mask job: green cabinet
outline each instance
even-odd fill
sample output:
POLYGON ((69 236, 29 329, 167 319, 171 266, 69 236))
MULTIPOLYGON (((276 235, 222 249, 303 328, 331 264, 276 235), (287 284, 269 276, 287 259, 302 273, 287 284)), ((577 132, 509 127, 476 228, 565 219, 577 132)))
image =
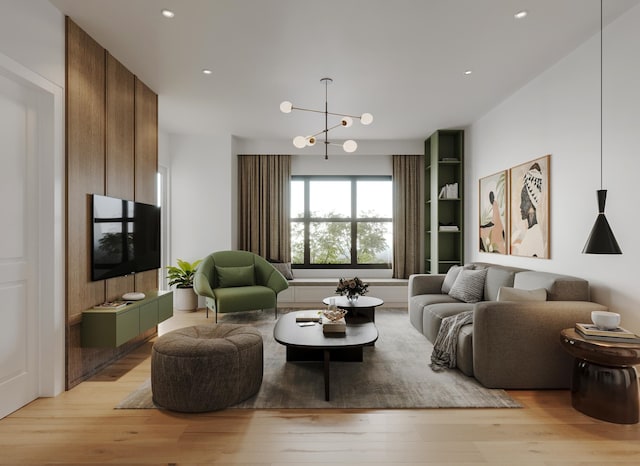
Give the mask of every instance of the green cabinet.
POLYGON ((100 310, 92 309, 84 311, 82 315, 82 323, 81 338, 83 347, 117 347, 154 327, 159 323, 173 316, 173 294, 170 290, 166 292, 158 291, 147 292, 145 299, 134 302, 119 310, 100 310))
POLYGON ((425 260, 424 269, 426 273, 446 273, 451 266, 464 264, 464 244, 463 236, 464 212, 464 130, 438 130, 425 140, 425 205, 424 252, 425 260))

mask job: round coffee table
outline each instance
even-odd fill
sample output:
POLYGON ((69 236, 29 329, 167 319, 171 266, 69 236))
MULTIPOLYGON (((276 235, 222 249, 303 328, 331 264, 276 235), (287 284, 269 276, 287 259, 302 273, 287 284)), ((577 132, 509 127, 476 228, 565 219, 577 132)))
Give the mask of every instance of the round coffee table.
POLYGON ((560 340, 564 349, 575 358, 571 390, 573 407, 583 413, 595 418, 619 424, 634 424, 639 422, 639 407, 638 378, 634 365, 640 364, 640 343, 623 343, 586 339, 571 328, 560 331, 560 340))
POLYGON ((331 299, 334 299, 336 307, 349 311, 345 319, 354 321, 358 316, 365 315, 368 320, 375 322, 375 308, 384 304, 384 301, 380 298, 364 296, 360 296, 355 300, 350 300, 345 297, 347 296, 331 296, 323 299, 324 305, 329 305, 331 299))
POLYGON ((301 326, 296 321, 296 311, 280 316, 274 328, 274 339, 279 343, 286 346, 286 361, 322 361, 324 366, 325 400, 330 401, 330 360, 340 361, 363 362, 363 347, 375 342, 378 337, 378 330, 373 322, 366 322, 358 324, 348 324, 345 333, 341 336, 324 335, 321 323, 301 326))

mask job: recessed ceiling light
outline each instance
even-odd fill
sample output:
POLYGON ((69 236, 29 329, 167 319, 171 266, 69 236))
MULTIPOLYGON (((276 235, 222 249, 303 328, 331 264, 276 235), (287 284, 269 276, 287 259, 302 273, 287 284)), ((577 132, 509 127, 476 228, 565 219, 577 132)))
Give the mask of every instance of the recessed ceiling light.
POLYGON ((212 70, 208 69, 204 69, 203 68, 202 73, 206 75, 210 75, 212 74, 212 70))
POLYGON ((472 70, 467 70, 465 71, 464 72, 465 75, 470 75, 472 74, 472 70))
POLYGON ((517 19, 521 19, 525 18, 528 14, 529 13, 525 10, 523 10, 518 12, 513 16, 517 19))
POLYGON ((176 14, 172 11, 167 9, 163 9, 161 12, 164 17, 167 18, 173 18, 175 15, 176 14))

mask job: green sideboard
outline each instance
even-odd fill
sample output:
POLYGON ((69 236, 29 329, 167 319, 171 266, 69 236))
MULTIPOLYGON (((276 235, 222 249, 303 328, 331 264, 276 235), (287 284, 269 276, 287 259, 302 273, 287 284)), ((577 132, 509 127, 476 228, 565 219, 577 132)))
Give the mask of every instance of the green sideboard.
POLYGON ((117 347, 148 330, 154 327, 159 323, 173 316, 173 291, 159 291, 155 290, 145 293, 146 297, 142 300, 133 302, 124 308, 117 310, 101 310, 91 309, 83 311, 81 335, 82 347, 117 347))

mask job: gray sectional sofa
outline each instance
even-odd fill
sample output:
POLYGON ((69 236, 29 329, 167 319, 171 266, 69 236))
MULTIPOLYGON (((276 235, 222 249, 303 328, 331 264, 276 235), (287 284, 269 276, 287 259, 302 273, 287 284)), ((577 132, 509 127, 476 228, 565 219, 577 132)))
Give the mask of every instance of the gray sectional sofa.
POLYGON ((511 389, 562 389, 571 387, 572 359, 560 346, 559 335, 560 330, 571 327, 577 322, 589 322, 592 310, 607 310, 604 306, 589 301, 589 285, 586 280, 569 276, 483 263, 471 263, 469 267, 486 270, 482 300, 476 303, 462 302, 442 292, 445 274, 418 274, 410 276, 408 286, 408 311, 411 324, 431 342, 435 342, 443 318, 468 310, 473 310, 473 323, 462 327, 457 342, 457 366, 465 375, 474 376, 484 387, 511 389), (502 293, 518 290, 546 290, 546 301, 497 301, 500 287, 509 288, 502 293))

